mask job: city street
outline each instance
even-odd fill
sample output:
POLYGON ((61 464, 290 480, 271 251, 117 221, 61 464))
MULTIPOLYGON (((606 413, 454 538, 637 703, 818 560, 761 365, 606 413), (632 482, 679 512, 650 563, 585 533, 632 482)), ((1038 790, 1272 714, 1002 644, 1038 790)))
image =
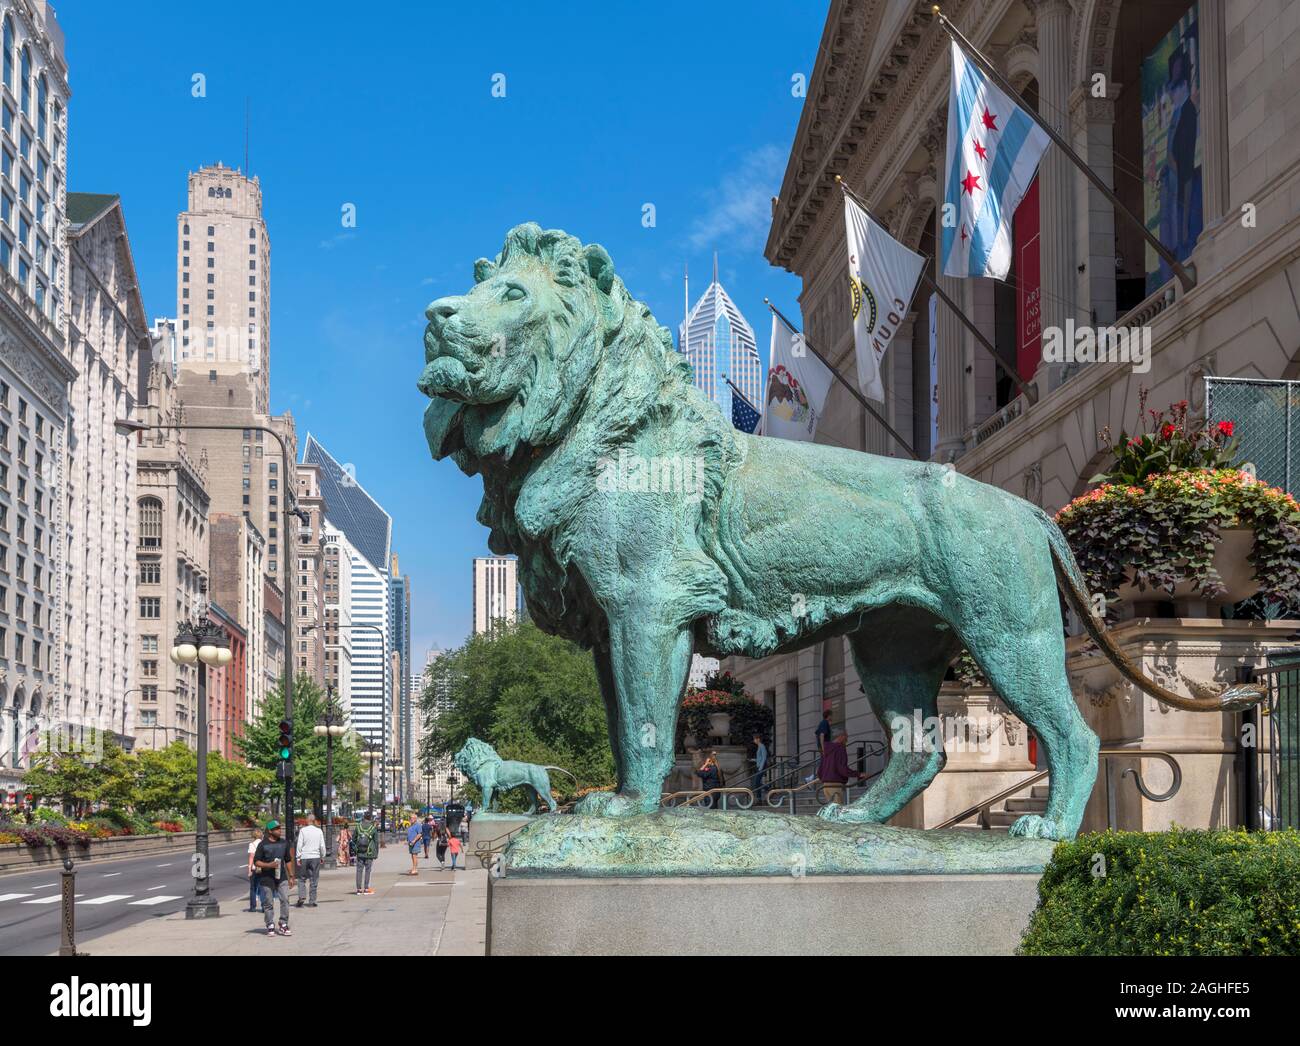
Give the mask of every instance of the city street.
MULTIPOLYGON (((221 918, 200 922, 184 920, 184 909, 191 890, 188 855, 163 855, 84 866, 77 876, 76 939, 78 950, 93 955, 261 954, 270 949, 298 954, 483 955, 487 873, 480 869, 439 872, 435 858, 420 861, 421 875, 410 879, 400 874, 410 866, 405 845, 383 847, 372 876, 373 895, 356 896, 353 867, 321 872, 317 908, 291 909, 292 938, 266 938, 262 915, 247 913, 246 850, 227 845, 214 851, 213 890, 221 905, 221 918)), ((60 875, 57 868, 0 877, 0 955, 56 954, 60 943, 60 875)))

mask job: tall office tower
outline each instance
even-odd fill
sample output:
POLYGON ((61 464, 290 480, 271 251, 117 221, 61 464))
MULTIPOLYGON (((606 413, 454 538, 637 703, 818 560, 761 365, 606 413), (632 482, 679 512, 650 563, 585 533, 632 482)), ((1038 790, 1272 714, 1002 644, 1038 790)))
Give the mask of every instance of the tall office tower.
POLYGON ((262 213, 262 195, 258 178, 246 179, 241 172, 218 163, 189 174, 188 209, 178 215, 177 318, 180 324, 179 365, 204 370, 215 369, 218 374, 241 373, 251 376, 255 392, 254 411, 269 413, 269 281, 270 241, 262 213))
POLYGON ((298 508, 307 514, 307 522, 300 525, 295 546, 296 562, 286 598, 295 601, 293 616, 295 636, 289 638, 291 654, 295 659, 295 671, 323 685, 329 682, 325 668, 326 618, 325 581, 325 558, 323 552, 322 532, 325 502, 320 492, 319 466, 299 462, 296 466, 298 508))
MULTIPOLYGON (((192 455, 185 439, 190 433, 169 426, 161 430, 147 430, 136 434, 136 639, 138 654, 138 712, 136 720, 137 747, 161 748, 178 739, 195 748, 197 742, 197 672, 195 666, 175 665, 168 656, 181 621, 196 620, 208 599, 209 529, 207 524, 210 502, 206 487, 206 461, 192 455)), ((157 362, 150 369, 146 400, 139 418, 147 423, 174 426, 183 420, 169 366, 157 362)))
POLYGON ((410 686, 411 654, 410 634, 411 614, 411 578, 400 573, 398 555, 394 553, 391 557, 389 588, 390 600, 390 650, 397 656, 396 672, 393 676, 398 709, 397 740, 397 762, 404 767, 407 786, 403 794, 410 794, 415 774, 415 751, 412 741, 412 704, 413 696, 410 686))
POLYGON ((68 92, 62 33, 49 4, 0 0, 0 18, 3 22, 3 66, 0 201, 0 453, 0 782, 16 787, 46 716, 64 714, 70 696, 65 692, 65 558, 72 520, 66 518, 66 447, 69 410, 68 389, 78 375, 69 357, 65 288, 66 107, 68 92))
MULTIPOLYGON (((436 671, 435 664, 445 651, 431 649, 426 653, 425 670, 420 680, 417 700, 420 704, 421 716, 421 752, 429 736, 437 733, 439 719, 451 709, 451 693, 446 678, 436 671)), ((432 776, 430 792, 436 797, 448 795, 447 777, 453 772, 452 757, 445 755, 437 759, 421 761, 421 772, 432 776)))
POLYGON ((498 622, 514 623, 519 618, 520 600, 518 580, 518 561, 513 557, 476 557, 473 562, 473 598, 474 630, 476 634, 486 633, 498 622))
POLYGON ((350 693, 352 725, 371 743, 382 744, 385 755, 395 754, 397 738, 393 734, 387 713, 395 687, 401 683, 393 678, 390 654, 392 647, 389 607, 389 573, 391 549, 391 517, 358 481, 351 469, 343 466, 309 433, 304 445, 303 463, 319 465, 319 480, 327 524, 338 536, 340 561, 346 553, 350 563, 349 634, 351 660, 350 693))
POLYGON ((136 534, 134 440, 115 431, 115 419, 135 417, 139 366, 149 367, 151 341, 121 206, 118 196, 68 193, 69 294, 68 337, 71 362, 78 372, 70 392, 70 438, 65 473, 68 530, 66 576, 64 719, 73 730, 79 725, 108 730, 126 744, 135 726, 127 721, 127 695, 136 688, 135 614, 136 534))
POLYGON ((322 651, 323 683, 332 688, 339 706, 347 722, 351 723, 351 559, 340 533, 324 520, 321 526, 323 616, 324 620, 322 651))
POLYGON ((761 407, 762 367, 753 330, 718 280, 715 260, 713 280, 679 329, 679 350, 685 353, 692 367, 695 386, 717 403, 727 417, 731 417, 731 391, 724 378, 730 379, 754 406, 761 407))
POLYGON ((244 630, 246 646, 245 707, 251 718, 259 712, 267 692, 266 669, 264 564, 267 542, 248 518, 241 515, 212 511, 208 517, 209 535, 209 596, 244 630))
MULTIPOLYGON (((262 649, 263 698, 283 685, 287 652, 287 636, 285 626, 285 598, 280 586, 266 575, 260 578, 263 586, 262 649)), ((261 705, 254 707, 250 699, 248 711, 250 721, 261 712, 261 705)))

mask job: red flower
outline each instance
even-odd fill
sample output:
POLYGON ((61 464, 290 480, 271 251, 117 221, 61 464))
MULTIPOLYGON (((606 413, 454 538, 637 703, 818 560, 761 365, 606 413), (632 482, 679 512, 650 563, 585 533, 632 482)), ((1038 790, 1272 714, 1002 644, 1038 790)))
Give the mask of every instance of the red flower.
POLYGON ((1173 435, 1175 431, 1175 426, 1171 423, 1167 423, 1162 427, 1161 432, 1162 438, 1166 439, 1170 439, 1173 435))
POLYGON ((1225 437, 1232 437, 1234 430, 1234 423, 1231 421, 1220 421, 1217 426, 1217 430, 1219 434, 1225 437))

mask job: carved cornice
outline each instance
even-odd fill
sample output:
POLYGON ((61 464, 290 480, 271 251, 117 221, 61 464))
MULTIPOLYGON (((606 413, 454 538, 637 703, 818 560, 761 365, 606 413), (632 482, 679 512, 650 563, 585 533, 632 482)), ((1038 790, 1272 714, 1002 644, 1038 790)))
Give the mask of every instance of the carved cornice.
POLYGON ((1111 75, 1115 36, 1118 25, 1122 0, 1079 0, 1079 16, 1076 22, 1074 42, 1075 64, 1075 80, 1085 80, 1096 72, 1103 72, 1109 81, 1111 75))

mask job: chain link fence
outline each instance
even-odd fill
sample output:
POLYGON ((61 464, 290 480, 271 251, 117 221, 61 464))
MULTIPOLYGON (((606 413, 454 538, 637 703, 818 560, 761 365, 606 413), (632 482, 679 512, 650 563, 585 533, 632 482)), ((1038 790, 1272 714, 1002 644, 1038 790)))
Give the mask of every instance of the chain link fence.
POLYGON ((1254 467, 1257 479, 1295 495, 1300 484, 1300 381, 1266 380, 1206 377, 1206 407, 1207 423, 1212 426, 1222 421, 1233 422, 1234 434, 1238 439, 1242 465, 1250 462, 1254 467))

